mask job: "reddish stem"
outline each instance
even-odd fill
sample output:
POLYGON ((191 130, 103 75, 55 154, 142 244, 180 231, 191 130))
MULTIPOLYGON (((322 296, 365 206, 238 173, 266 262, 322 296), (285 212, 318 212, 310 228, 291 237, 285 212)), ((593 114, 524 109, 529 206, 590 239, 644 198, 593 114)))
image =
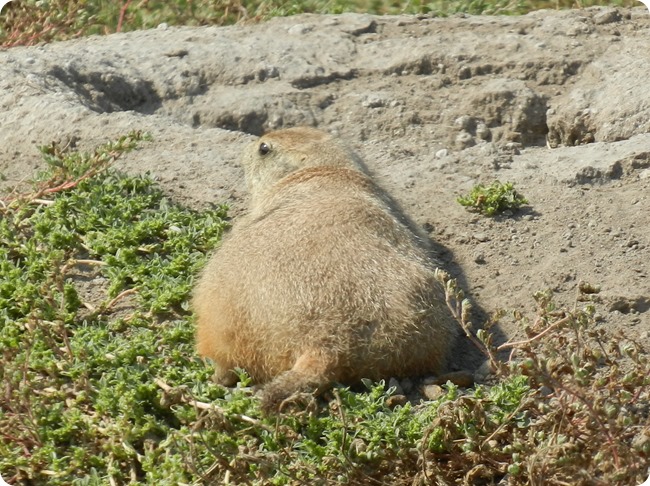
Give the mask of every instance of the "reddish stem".
POLYGON ((116 30, 116 32, 121 32, 123 22, 126 11, 131 2, 131 0, 126 0, 120 11, 120 14, 116 30))

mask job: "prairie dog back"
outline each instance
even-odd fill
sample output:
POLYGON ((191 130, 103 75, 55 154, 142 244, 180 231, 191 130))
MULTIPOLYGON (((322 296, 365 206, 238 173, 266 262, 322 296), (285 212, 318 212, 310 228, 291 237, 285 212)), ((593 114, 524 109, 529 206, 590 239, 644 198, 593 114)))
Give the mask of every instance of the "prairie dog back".
POLYGON ((344 146, 327 134, 311 128, 296 128, 270 133, 247 147, 242 158, 251 195, 251 212, 238 220, 203 272, 195 289, 194 306, 197 316, 197 347, 200 354, 214 360, 217 380, 227 385, 233 382, 232 368, 244 367, 255 382, 266 384, 262 403, 266 410, 276 410, 282 401, 296 391, 321 389, 333 382, 353 383, 365 377, 372 379, 442 373, 458 328, 447 308, 443 289, 433 276, 437 264, 430 256, 428 244, 388 195, 365 173, 362 165, 344 146))

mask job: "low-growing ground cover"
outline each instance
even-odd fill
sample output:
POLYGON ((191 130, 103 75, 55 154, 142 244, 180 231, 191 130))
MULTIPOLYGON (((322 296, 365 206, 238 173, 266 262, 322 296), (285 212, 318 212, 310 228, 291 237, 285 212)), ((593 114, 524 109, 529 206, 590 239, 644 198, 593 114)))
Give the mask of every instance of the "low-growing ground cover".
POLYGON ((650 368, 646 349, 623 336, 610 336, 598 322, 599 296, 597 287, 581 284, 574 309, 556 309, 551 292, 538 292, 535 317, 503 312, 493 318, 517 320, 527 339, 494 345, 488 327, 475 333, 467 319, 469 305, 447 275, 448 302, 468 336, 484 351, 495 372, 487 382, 465 391, 448 383, 436 399, 397 405, 382 383, 366 383, 361 393, 338 387, 319 400, 308 397, 279 417, 264 417, 243 370, 239 387, 229 390, 210 383, 211 368, 194 353, 192 316, 188 304, 193 278, 228 226, 225 206, 197 213, 170 202, 150 177, 124 175, 111 169, 111 162, 140 143, 150 143, 146 135, 135 132, 84 155, 52 144, 41 149, 50 169, 40 175, 31 194, 4 194, 0 199, 0 465, 0 475, 11 484, 431 484, 640 484, 646 478, 650 459, 650 368))

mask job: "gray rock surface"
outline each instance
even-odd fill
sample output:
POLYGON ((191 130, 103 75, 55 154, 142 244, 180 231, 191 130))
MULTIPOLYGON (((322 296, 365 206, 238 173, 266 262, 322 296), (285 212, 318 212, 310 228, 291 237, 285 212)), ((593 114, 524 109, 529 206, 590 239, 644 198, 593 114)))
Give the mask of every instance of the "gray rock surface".
MULTIPOLYGON (((175 200, 196 207, 229 201, 234 217, 246 209, 246 193, 237 157, 243 145, 266 130, 303 124, 319 126, 343 137, 366 161, 372 171, 440 245, 440 257, 486 314, 500 307, 533 312, 532 292, 551 286, 564 304, 572 303, 579 280, 603 286, 602 324, 633 337, 646 338, 650 329, 650 268, 650 99, 644 89, 650 73, 646 52, 650 43, 650 16, 646 9, 591 9, 568 11, 538 11, 522 17, 455 17, 443 19, 408 16, 377 17, 351 14, 336 16, 303 15, 254 25, 219 28, 167 28, 0 51, 0 187, 5 193, 42 167, 37 147, 56 139, 86 149, 135 129, 148 130, 155 140, 119 160, 119 169, 134 173, 152 172, 175 200), (468 212, 455 201, 476 183, 511 180, 530 201, 530 208, 511 217, 488 219, 468 212)), ((502 326, 506 338, 519 332, 506 322, 502 326)))

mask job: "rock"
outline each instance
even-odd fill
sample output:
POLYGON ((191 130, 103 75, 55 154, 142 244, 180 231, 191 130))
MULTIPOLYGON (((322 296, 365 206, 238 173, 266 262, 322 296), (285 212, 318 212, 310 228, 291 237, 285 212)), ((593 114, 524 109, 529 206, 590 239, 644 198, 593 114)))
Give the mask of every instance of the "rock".
POLYGON ((395 378, 390 378, 388 383, 388 387, 389 389, 393 389, 394 387, 393 395, 404 395, 404 391, 401 386, 400 382, 395 378))
POLYGON ((421 390, 422 394, 429 400, 436 400, 440 398, 446 394, 446 393, 442 387, 434 384, 428 385, 422 385, 421 390))
POLYGON ((611 141, 627 139, 636 134, 646 133, 650 131, 650 100, 628 96, 624 93, 631 93, 632 87, 644 84, 650 74, 650 65, 642 61, 635 52, 639 47, 637 38, 625 36, 620 43, 610 45, 597 61, 590 64, 584 76, 580 78, 573 88, 551 102, 555 112, 548 117, 548 139, 551 146, 574 145, 603 141, 611 141))
POLYGON ((476 144, 475 141, 471 134, 464 131, 460 131, 457 135, 455 139, 455 145, 458 150, 462 150, 476 144))
POLYGON ((598 13, 594 16, 593 20, 596 25, 602 25, 617 22, 619 22, 622 18, 620 11, 617 9, 608 9, 598 13))
POLYGON ((478 369, 474 372, 474 380, 478 383, 482 383, 486 381, 490 376, 494 374, 495 370, 489 360, 485 360, 478 369))
POLYGON ((402 390, 406 393, 410 393, 413 389, 414 385, 411 379, 407 378, 403 378, 400 383, 402 390))
POLYGON ((465 110, 484 121, 477 125, 477 136, 485 140, 490 135, 496 140, 514 141, 528 143, 536 143, 547 135, 546 113, 548 108, 548 98, 544 95, 531 89, 522 81, 502 78, 489 80, 471 94, 467 101, 468 108, 465 110), (490 133, 489 127, 495 127, 490 133))
POLYGON ((486 141, 490 139, 491 137, 491 132, 490 130, 485 123, 481 122, 477 124, 476 129, 476 136, 481 139, 486 141))
POLYGON ((442 158, 446 157, 448 154, 448 150, 446 149, 440 149, 442 150, 438 150, 435 154, 435 157, 439 159, 442 158))
POLYGON ((404 406, 408 401, 407 397, 404 395, 392 395, 387 398, 385 403, 388 408, 392 409, 398 406, 404 406))

